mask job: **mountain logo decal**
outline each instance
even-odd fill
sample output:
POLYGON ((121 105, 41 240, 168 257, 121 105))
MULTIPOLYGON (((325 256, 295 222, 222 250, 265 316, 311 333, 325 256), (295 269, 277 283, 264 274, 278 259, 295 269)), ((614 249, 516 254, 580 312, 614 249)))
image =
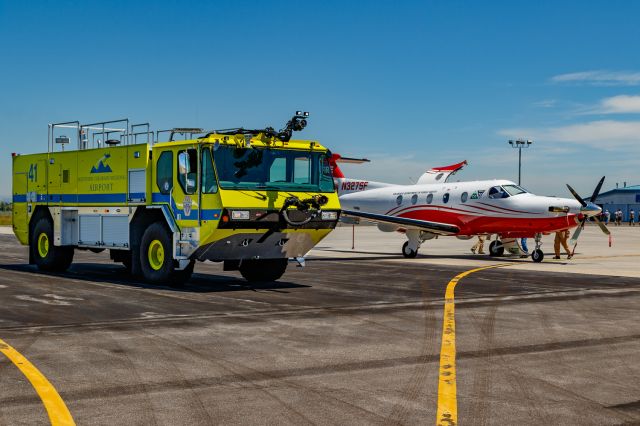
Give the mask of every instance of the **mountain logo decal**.
POLYGON ((91 172, 92 173, 110 173, 113 171, 112 170, 108 164, 106 164, 107 160, 110 158, 110 154, 106 153, 105 153, 96 164, 92 167, 91 172))

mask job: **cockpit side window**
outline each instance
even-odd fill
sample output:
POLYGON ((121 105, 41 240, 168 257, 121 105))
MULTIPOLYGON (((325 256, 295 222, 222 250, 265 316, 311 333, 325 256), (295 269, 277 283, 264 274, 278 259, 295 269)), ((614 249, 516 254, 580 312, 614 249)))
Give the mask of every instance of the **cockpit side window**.
POLYGON ((509 194, 500 186, 495 186, 489 189, 488 196, 491 199, 509 198, 509 194))

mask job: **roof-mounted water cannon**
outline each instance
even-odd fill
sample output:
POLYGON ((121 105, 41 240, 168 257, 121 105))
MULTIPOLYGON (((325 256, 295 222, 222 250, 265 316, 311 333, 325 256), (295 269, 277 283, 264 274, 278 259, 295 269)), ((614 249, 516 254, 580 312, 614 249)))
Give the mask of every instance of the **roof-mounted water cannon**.
POLYGON ((295 115, 288 121, 285 128, 283 129, 276 135, 278 139, 282 140, 283 142, 287 142, 291 139, 293 131, 300 131, 304 129, 307 125, 307 120, 309 116, 309 112, 303 111, 296 111, 295 115))

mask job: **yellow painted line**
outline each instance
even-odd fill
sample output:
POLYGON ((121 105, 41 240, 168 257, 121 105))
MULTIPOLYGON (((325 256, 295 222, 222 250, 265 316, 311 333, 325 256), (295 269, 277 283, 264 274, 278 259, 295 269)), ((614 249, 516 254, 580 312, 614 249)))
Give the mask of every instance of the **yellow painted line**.
POLYGON ((30 382, 42 401, 48 414, 52 426, 61 426, 76 425, 69 411, 64 402, 56 390, 43 374, 21 354, 0 338, 0 351, 15 364, 30 382))
POLYGON ((448 426, 457 425, 457 402, 456 369, 455 364, 456 358, 455 331, 455 312, 454 291, 455 287, 459 280, 472 273, 488 269, 509 266, 514 264, 498 264, 469 270, 455 276, 448 284, 446 288, 443 321, 443 327, 439 369, 438 398, 438 402, 436 422, 438 426, 448 426))

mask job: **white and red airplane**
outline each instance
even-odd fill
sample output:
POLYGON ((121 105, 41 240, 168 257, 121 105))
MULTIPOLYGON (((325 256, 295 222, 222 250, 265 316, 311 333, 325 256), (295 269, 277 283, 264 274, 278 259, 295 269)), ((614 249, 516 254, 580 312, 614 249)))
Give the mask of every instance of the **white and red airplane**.
POLYGON ((334 153, 330 161, 342 208, 342 216, 376 222, 381 231, 390 232, 397 231, 406 233, 407 239, 402 248, 403 256, 410 258, 415 257, 422 243, 438 236, 455 236, 461 239, 469 239, 477 235, 496 235, 496 239, 489 245, 489 255, 501 256, 506 249, 519 251, 516 238, 535 238, 535 248, 531 254, 533 262, 541 262, 545 254, 540 248, 542 235, 578 226, 571 239, 571 244, 576 244, 577 239, 587 219, 592 217, 605 234, 609 234, 608 228, 597 219, 602 209, 594 204, 605 178, 602 177, 589 201, 583 200, 568 184, 567 186, 576 199, 540 196, 534 195, 509 180, 495 180, 450 182, 449 178, 466 165, 466 161, 444 167, 436 167, 428 170, 413 185, 399 185, 359 179, 347 179, 338 166, 338 162, 362 163, 369 160, 342 157, 334 153))

